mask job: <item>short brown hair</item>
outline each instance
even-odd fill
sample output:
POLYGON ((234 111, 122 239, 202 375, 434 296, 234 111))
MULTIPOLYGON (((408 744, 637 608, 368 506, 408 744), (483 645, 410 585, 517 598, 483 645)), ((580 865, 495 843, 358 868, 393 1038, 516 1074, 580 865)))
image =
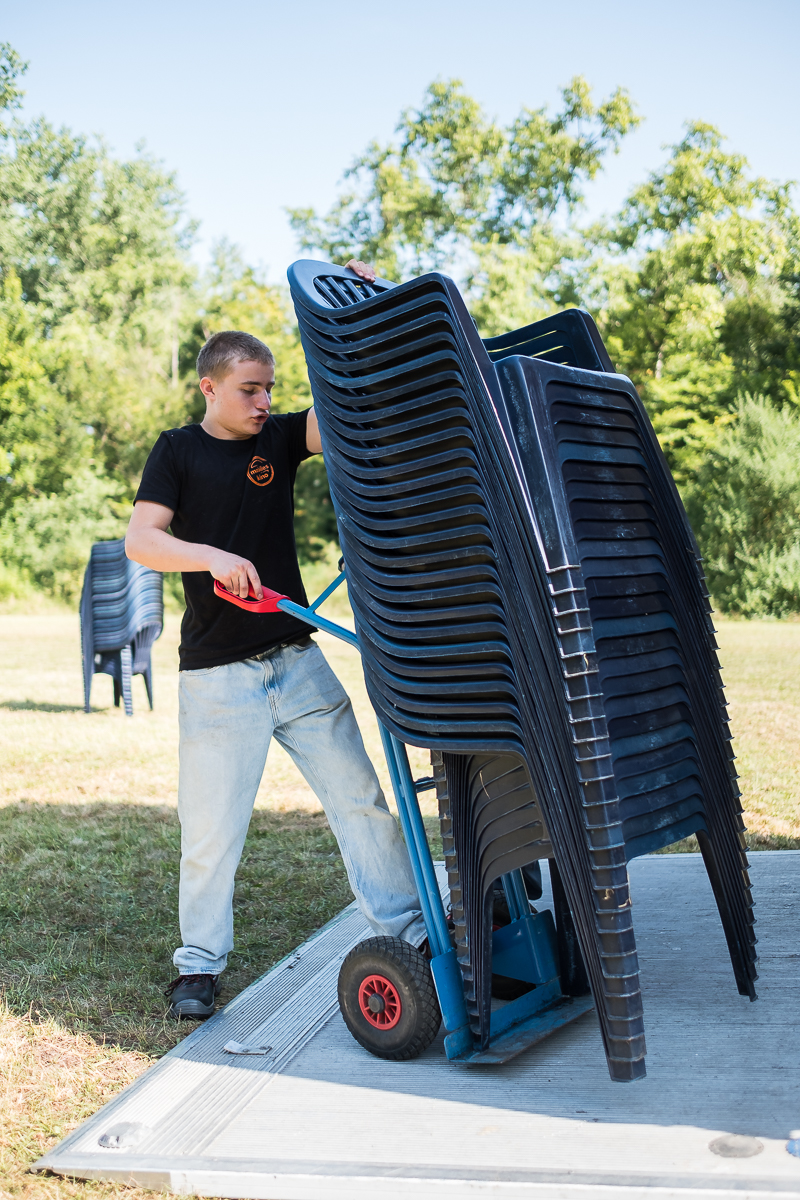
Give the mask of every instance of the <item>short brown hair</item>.
POLYGON ((267 365, 274 365, 274 357, 271 351, 262 341, 250 334, 240 331, 222 331, 212 335, 202 347, 197 359, 197 371, 200 378, 208 377, 216 381, 224 379, 237 362, 254 361, 267 365))

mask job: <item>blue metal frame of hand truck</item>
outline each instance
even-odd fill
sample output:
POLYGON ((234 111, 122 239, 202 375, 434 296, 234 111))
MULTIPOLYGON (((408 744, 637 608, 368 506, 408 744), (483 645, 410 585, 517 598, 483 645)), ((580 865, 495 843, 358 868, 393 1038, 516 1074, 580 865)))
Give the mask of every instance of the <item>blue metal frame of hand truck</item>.
MULTIPOLYGON (((512 922, 493 934, 493 965, 500 974, 534 983, 534 989, 492 1012, 489 1047, 481 1051, 475 1048, 461 974, 449 930, 417 797, 418 793, 435 787, 433 778, 413 779, 405 745, 377 720, 403 832, 418 893, 431 953, 431 969, 447 1034, 443 1043, 448 1058, 462 1061, 499 1063, 508 1060, 594 1007, 592 996, 566 997, 561 994, 553 920, 549 911, 531 913, 523 878, 519 870, 502 877, 512 922)), ((319 615, 317 610, 346 579, 346 572, 340 568, 340 573, 312 604, 305 608, 287 599, 278 600, 277 608, 360 649, 357 634, 319 615)))

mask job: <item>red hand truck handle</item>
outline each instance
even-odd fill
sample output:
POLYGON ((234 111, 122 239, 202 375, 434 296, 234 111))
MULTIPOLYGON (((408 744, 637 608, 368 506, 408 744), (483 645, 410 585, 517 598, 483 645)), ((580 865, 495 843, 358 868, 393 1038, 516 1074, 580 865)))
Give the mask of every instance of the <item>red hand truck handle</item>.
POLYGON ((249 585, 249 597, 244 599, 224 588, 220 582, 215 579, 213 589, 216 596, 233 604, 246 611, 261 613, 272 613, 280 611, 277 604, 281 600, 288 600, 289 597, 267 588, 263 588, 263 596, 261 600, 256 599, 252 585, 249 585))

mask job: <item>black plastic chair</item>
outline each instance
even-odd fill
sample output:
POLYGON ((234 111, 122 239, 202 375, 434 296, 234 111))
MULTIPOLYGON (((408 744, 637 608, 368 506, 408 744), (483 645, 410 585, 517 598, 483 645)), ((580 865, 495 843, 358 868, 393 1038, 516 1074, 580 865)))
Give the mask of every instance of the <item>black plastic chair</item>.
POLYGON ((591 317, 575 309, 483 344, 452 280, 434 273, 396 287, 383 280, 364 286, 344 269, 304 260, 288 272, 323 440, 369 695, 382 722, 402 741, 433 750, 460 965, 477 1045, 487 1045, 491 1004, 492 899, 495 880, 541 858, 551 861, 564 994, 578 995, 591 984, 612 1077, 623 1081, 644 1075, 643 1021, 626 861, 696 832, 716 895, 740 992, 754 997, 755 963, 752 908, 738 799, 707 599, 695 541, 648 419, 630 381, 615 374, 591 317))
POLYGON ((614 368, 594 322, 590 315, 582 310, 572 309, 556 314, 515 331, 485 340, 483 344, 489 357, 494 363, 511 356, 522 355, 582 368, 614 373, 614 368))
POLYGON ((133 716, 131 677, 136 674, 143 674, 151 711, 153 707, 151 648, 163 629, 163 575, 131 561, 125 555, 124 538, 94 544, 85 574, 80 607, 85 711, 91 711, 90 698, 93 674, 100 673, 111 675, 114 681, 114 704, 118 707, 122 698, 126 714, 133 716))

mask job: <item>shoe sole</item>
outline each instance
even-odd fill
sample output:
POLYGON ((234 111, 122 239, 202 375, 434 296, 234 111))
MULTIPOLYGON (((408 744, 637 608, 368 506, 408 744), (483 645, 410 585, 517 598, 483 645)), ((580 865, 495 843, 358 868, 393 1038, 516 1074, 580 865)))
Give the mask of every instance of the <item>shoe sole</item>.
POLYGON ((215 1010, 215 1004, 205 1005, 201 1002, 197 1000, 185 1000, 176 1005, 170 1006, 170 1015, 177 1019, 186 1018, 207 1017, 213 1014, 215 1010))

